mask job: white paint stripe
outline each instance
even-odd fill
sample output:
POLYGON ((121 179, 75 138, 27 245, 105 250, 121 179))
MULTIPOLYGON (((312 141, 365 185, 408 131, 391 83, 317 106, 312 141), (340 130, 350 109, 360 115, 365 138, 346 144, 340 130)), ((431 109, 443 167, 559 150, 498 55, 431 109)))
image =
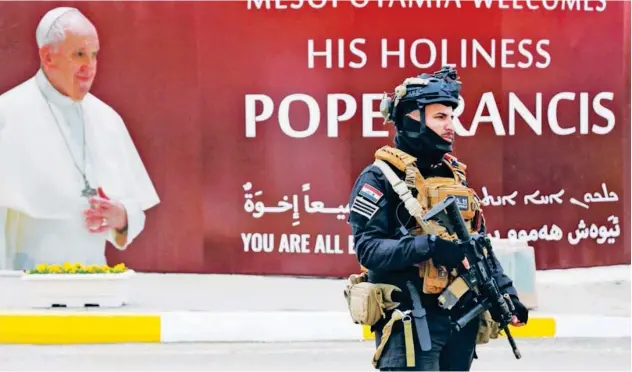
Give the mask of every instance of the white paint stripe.
POLYGON ((630 318, 622 317, 602 317, 575 315, 555 316, 556 326, 556 332, 555 337, 559 338, 578 337, 604 338, 619 337, 631 337, 631 325, 630 318))
MULTIPOLYGON (((348 312, 309 312, 291 311, 285 312, 164 312, 161 317, 161 341, 166 343, 183 342, 273 342, 296 341, 362 341, 362 327, 351 322, 348 312)), ((599 338, 630 337, 630 319, 625 317, 611 317, 563 315, 553 317, 556 322, 556 337, 564 338, 581 337, 599 338)), ((541 316, 532 316, 531 318, 541 318, 541 316)))
POLYGON ((165 312, 161 318, 161 342, 232 342, 241 341, 264 342, 293 341, 321 341, 362 340, 362 328, 351 321, 349 314, 344 312, 165 312))

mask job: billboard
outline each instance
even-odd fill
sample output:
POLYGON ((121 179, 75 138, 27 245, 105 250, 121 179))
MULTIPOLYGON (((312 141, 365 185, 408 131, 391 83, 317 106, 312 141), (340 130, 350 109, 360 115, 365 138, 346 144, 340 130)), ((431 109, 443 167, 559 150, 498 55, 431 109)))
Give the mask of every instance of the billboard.
POLYGON ((525 237, 535 249, 537 268, 544 269, 630 263, 630 7, 628 2, 568 0, 528 1, 433 1, 254 0, 227 2, 0 2, 0 90, 4 91, 34 74, 38 65, 34 31, 41 16, 51 7, 70 4, 81 9, 98 27, 101 43, 99 70, 93 92, 123 116, 163 202, 148 212, 146 230, 126 252, 108 251, 109 259, 146 271, 344 276, 358 269, 347 220, 350 188, 362 169, 372 161, 375 149, 392 142, 393 129, 381 120, 377 107, 384 91, 390 92, 407 77, 454 65, 463 83, 461 106, 457 110, 455 156, 467 165, 470 184, 482 198, 490 234, 499 237, 525 237))

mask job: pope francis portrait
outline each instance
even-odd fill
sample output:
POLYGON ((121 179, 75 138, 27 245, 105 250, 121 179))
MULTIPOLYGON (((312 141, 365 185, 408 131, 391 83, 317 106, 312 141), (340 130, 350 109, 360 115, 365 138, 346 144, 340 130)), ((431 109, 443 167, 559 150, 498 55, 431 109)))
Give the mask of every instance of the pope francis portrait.
POLYGON ((120 250, 126 249, 145 227, 145 210, 159 203, 159 198, 123 121, 117 112, 89 92, 96 75, 99 39, 95 26, 78 9, 63 7, 53 9, 44 15, 36 29, 36 40, 39 51, 40 67, 31 78, 0 95, 0 270, 28 270, 41 263, 60 264, 67 262, 87 264, 105 264, 106 240, 120 250))

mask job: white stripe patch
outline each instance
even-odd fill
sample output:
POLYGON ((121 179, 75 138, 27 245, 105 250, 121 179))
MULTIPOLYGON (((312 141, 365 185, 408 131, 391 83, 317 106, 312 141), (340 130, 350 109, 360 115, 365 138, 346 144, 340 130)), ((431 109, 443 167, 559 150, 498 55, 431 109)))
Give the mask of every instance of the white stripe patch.
POLYGON ((363 197, 358 195, 355 199, 351 209, 352 212, 355 212, 369 219, 371 219, 379 209, 379 206, 373 203, 369 200, 363 197))

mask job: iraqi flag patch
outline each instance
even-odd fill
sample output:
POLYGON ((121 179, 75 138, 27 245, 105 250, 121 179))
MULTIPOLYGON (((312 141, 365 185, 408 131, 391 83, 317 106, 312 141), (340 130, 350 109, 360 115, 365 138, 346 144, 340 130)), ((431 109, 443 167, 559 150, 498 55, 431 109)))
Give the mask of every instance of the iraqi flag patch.
POLYGON ((359 196, 360 195, 372 202, 376 204, 377 204, 380 199, 382 198, 383 194, 383 193, 378 190, 374 187, 370 185, 365 183, 359 192, 359 196))
POLYGON ((383 193, 378 190, 372 186, 368 184, 364 184, 356 197, 350 210, 352 212, 354 212, 369 219, 373 218, 373 217, 379 209, 378 202, 383 196, 383 193))

